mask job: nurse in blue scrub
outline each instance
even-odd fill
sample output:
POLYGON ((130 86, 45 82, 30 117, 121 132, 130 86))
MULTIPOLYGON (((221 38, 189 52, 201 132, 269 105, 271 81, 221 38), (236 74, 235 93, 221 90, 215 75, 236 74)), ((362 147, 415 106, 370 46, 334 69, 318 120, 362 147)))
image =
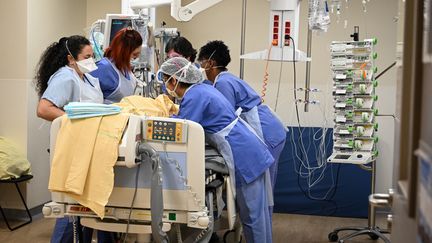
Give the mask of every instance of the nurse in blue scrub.
MULTIPOLYGON (((103 103, 103 96, 98 79, 93 77, 89 73, 97 68, 93 60, 93 51, 89 41, 84 37, 75 35, 70 37, 63 37, 59 41, 52 44, 45 50, 40 59, 35 78, 36 90, 40 98, 37 109, 37 116, 46 120, 51 121, 61 116, 65 113, 63 107, 71 102, 80 102, 103 103)), ((79 232, 81 231, 81 227, 79 223, 79 219, 74 219, 70 217, 66 217, 57 219, 50 243, 73 243, 73 224, 75 223, 79 232)), ((108 234, 98 233, 98 242, 114 242, 113 234, 108 234)), ((84 239, 79 242, 91 242, 91 235, 85 233, 92 230, 86 227, 80 235, 84 239)))
MULTIPOLYGON (((241 117, 246 121, 265 142, 276 162, 269 168, 269 174, 271 186, 270 190, 273 190, 276 182, 278 163, 280 156, 285 144, 286 138, 286 129, 282 123, 271 110, 268 106, 262 104, 260 96, 243 80, 228 72, 227 67, 231 60, 228 47, 221 41, 212 41, 201 47, 198 59, 208 78, 216 89, 224 95, 234 109, 242 109, 241 117)), ((272 203, 269 209, 271 217, 273 210, 272 203)))
POLYGON ((235 194, 237 206, 243 227, 247 243, 265 243, 272 242, 271 221, 268 212, 268 197, 265 186, 265 171, 274 164, 274 160, 267 147, 250 128, 246 126, 244 121, 239 118, 231 104, 212 86, 200 83, 203 79, 202 74, 196 66, 184 58, 180 57, 174 57, 164 62, 161 66, 158 76, 165 83, 168 93, 181 100, 178 118, 191 120, 200 124, 204 129, 207 141, 218 149, 227 163, 230 173, 230 178, 235 186, 233 189, 235 194))
POLYGON ((90 74, 99 79, 104 98, 104 103, 108 104, 120 102, 123 97, 133 95, 137 86, 137 82, 132 71, 131 61, 140 57, 143 40, 139 32, 128 27, 120 30, 117 33, 112 40, 109 47, 105 50, 104 57, 97 63, 98 69, 90 74))

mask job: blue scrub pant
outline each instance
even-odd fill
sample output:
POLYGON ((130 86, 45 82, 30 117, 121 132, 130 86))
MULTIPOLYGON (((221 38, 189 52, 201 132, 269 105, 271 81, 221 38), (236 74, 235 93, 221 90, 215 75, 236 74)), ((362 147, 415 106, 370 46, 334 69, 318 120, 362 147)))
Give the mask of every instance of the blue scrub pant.
MULTIPOLYGON (((112 243, 116 242, 115 240, 115 236, 113 232, 104 231, 100 230, 97 230, 97 242, 100 243, 112 243)), ((83 241, 84 243, 88 243, 92 242, 93 229, 92 228, 84 227, 83 234, 83 241)))
MULTIPOLYGON (((53 233, 51 239, 50 243, 73 243, 73 222, 71 218, 66 216, 67 217, 55 219, 57 220, 56 221, 53 233)), ((76 230, 80 230, 80 226, 76 228, 78 229, 76 230)), ((77 226, 79 225, 77 222, 77 226)))
MULTIPOLYGON (((271 183, 273 191, 274 194, 274 190, 276 182, 278 170, 279 159, 285 145, 286 141, 284 141, 272 149, 271 145, 270 147, 269 145, 268 148, 269 151, 272 155, 275 161, 270 167, 269 170, 271 183)), ((269 206, 269 209, 270 219, 272 219, 273 210, 273 206, 269 206)))
MULTIPOLYGON (((66 216, 66 217, 57 219, 55 225, 53 233, 51 239, 50 243, 73 243, 73 222, 71 218, 66 216)), ((85 227, 83 227, 79 224, 79 220, 77 220, 77 232, 81 232, 81 238, 83 243, 88 243, 92 242, 93 229, 85 227)), ((114 233, 110 232, 102 231, 97 231, 97 235, 98 243, 114 243, 115 241, 114 233)))
POLYGON ((269 215, 267 193, 265 187, 265 175, 264 173, 253 181, 248 184, 243 180, 242 176, 236 176, 236 202, 238 210, 243 227, 245 237, 247 243, 272 243, 272 233, 271 220, 269 215))

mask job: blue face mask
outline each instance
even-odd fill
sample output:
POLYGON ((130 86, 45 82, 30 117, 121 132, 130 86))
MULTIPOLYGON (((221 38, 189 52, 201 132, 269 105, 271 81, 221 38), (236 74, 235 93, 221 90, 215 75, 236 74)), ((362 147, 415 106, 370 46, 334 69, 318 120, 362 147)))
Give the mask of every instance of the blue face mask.
POLYGON ((65 106, 64 105, 64 109, 69 119, 76 119, 92 117, 108 115, 117 114, 121 112, 121 108, 117 106, 113 105, 98 104, 94 103, 76 102, 72 102, 65 106))
POLYGON ((138 56, 137 58, 131 59, 130 63, 132 64, 130 65, 137 66, 140 64, 140 59, 138 56))

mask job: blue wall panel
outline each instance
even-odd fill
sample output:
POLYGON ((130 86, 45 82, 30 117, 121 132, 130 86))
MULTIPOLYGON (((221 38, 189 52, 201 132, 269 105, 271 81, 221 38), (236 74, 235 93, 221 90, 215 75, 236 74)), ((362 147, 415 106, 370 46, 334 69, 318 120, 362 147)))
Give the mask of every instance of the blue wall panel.
MULTIPOLYGON (((300 176, 297 172, 302 159, 304 162, 307 155, 309 162, 309 167, 318 167, 316 156, 319 145, 319 138, 322 134, 322 129, 309 127, 302 128, 302 134, 297 127, 289 127, 289 131, 287 134, 287 141, 279 162, 278 176, 274 193, 275 197, 275 204, 274 211, 277 213, 288 213, 346 217, 367 217, 368 205, 368 197, 370 193, 371 183, 371 173, 363 169, 356 165, 346 164, 335 164, 329 163, 326 168, 311 170, 311 181, 315 181, 320 175, 324 178, 313 186, 309 188, 307 178, 300 176), (305 152, 301 152, 300 142, 303 142, 305 152), (294 153, 297 148, 298 159, 294 153)), ((333 142, 332 141, 332 129, 328 129, 326 134, 325 143, 325 149, 326 158, 331 154, 333 142)), ((309 171, 304 168, 300 171, 304 174, 309 171)))

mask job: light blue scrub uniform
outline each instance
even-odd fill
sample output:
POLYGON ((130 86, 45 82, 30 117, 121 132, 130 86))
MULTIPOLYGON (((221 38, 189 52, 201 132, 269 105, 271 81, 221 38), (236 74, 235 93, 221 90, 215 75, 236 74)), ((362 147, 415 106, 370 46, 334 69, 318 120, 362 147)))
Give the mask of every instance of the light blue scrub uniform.
POLYGON ((96 63, 98 69, 90 73, 93 77, 99 78, 100 83, 104 98, 104 104, 110 104, 119 102, 123 97, 133 95, 137 84, 136 80, 132 72, 128 71, 127 72, 119 70, 112 61, 105 57, 96 63))
POLYGON ((95 78, 88 74, 84 74, 84 83, 76 71, 68 66, 65 66, 61 68, 51 76, 48 82, 48 86, 44 93, 43 92, 42 98, 48 100, 58 107, 62 108, 70 102, 84 102, 103 103, 103 97, 99 82, 97 78, 95 78))
MULTIPOLYGON (((88 74, 84 74, 84 82, 79 76, 76 71, 68 66, 65 66, 61 68, 51 76, 48 82, 48 86, 41 98, 48 100, 61 109, 70 102, 82 102, 103 103, 103 95, 99 84, 99 80, 88 74)), ((51 241, 51 243, 73 243, 73 221, 71 217, 57 218, 51 241)), ((98 239, 103 240, 98 242, 115 242, 111 235, 106 235, 102 232, 98 232, 98 239), (105 239, 113 239, 110 241, 105 239)), ((84 230, 84 242, 91 242, 91 236, 87 235, 92 232, 92 230, 84 230)), ((78 231, 81 231, 81 227, 77 221, 78 227, 78 231)))
MULTIPOLYGON (((286 140, 286 129, 282 123, 272 112, 268 106, 261 104, 261 99, 257 93, 243 80, 228 72, 221 72, 215 79, 214 87, 222 93, 232 106, 235 109, 242 108, 242 116, 264 141, 275 160, 275 163, 269 168, 271 184, 273 190, 275 185, 277 176, 278 162, 286 140)), ((270 207, 270 213, 271 215, 274 207, 270 207)))
POLYGON ((198 123, 203 127, 206 134, 206 139, 213 145, 217 147, 226 161, 230 170, 231 177, 235 180, 236 201, 240 216, 244 229, 245 238, 248 243, 267 243, 272 242, 271 222, 268 212, 268 200, 265 188, 264 178, 265 172, 274 162, 273 157, 267 149, 265 144, 246 126, 245 122, 238 118, 233 108, 225 98, 214 87, 200 83, 191 86, 186 92, 180 104, 180 110, 177 117, 194 121, 198 123), (234 172, 235 176, 231 176, 234 172))

